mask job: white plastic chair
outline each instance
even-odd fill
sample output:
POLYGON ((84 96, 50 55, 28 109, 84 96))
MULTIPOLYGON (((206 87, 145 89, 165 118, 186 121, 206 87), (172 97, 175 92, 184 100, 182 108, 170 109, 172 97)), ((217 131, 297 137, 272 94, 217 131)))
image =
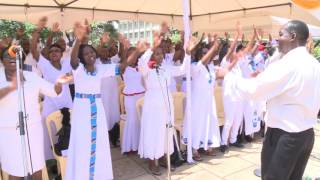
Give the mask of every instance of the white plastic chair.
POLYGON ((58 132, 62 127, 62 114, 59 112, 61 111, 57 111, 52 113, 47 117, 46 122, 46 124, 48 131, 52 148, 53 154, 58 163, 58 171, 60 172, 62 180, 63 180, 65 175, 66 165, 67 158, 65 157, 59 156, 55 153, 54 144, 55 143, 53 139, 55 135, 53 132, 58 132), (52 126, 53 124, 56 130, 57 131, 53 131, 52 126))

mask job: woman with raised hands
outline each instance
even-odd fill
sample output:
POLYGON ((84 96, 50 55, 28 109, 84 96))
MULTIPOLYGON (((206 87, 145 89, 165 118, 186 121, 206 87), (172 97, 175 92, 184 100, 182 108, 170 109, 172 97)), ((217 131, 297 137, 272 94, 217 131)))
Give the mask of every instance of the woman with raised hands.
POLYGON ((192 110, 191 111, 191 124, 188 124, 188 120, 184 120, 183 143, 187 144, 189 135, 191 133, 192 141, 191 145, 194 151, 193 156, 194 161, 200 161, 202 160, 198 151, 201 147, 205 149, 207 155, 211 156, 215 155, 213 148, 220 146, 220 134, 217 115, 216 111, 216 107, 214 95, 214 91, 215 81, 219 76, 216 72, 214 68, 213 64, 210 64, 211 59, 218 54, 220 46, 220 42, 215 34, 214 43, 209 50, 201 46, 197 46, 195 56, 191 66, 191 74, 192 78, 191 87, 192 92, 191 101, 192 110), (192 127, 190 133, 188 130, 188 126, 192 127))
POLYGON ((149 159, 149 169, 153 175, 161 175, 161 173, 158 165, 156 165, 156 161, 162 157, 167 153, 172 154, 174 146, 173 141, 173 133, 174 115, 173 100, 169 88, 171 77, 184 75, 185 71, 185 66, 186 62, 190 62, 190 52, 194 46, 193 42, 189 43, 187 54, 185 57, 184 63, 180 66, 168 66, 162 67, 161 65, 164 58, 163 50, 159 46, 161 43, 162 39, 159 33, 154 33, 154 43, 153 48, 148 48, 145 42, 138 43, 137 50, 129 57, 128 62, 137 57, 142 53, 144 54, 139 58, 138 65, 139 69, 143 76, 146 86, 146 90, 141 119, 141 126, 139 148, 138 153, 140 157, 149 159), (167 141, 169 141, 170 147, 167 147, 167 141), (168 134, 166 128, 169 128, 168 134))
POLYGON ((79 23, 76 23, 74 30, 76 40, 71 57, 71 65, 73 69, 74 82, 75 86, 75 96, 73 108, 71 132, 66 173, 66 180, 83 179, 113 179, 112 164, 111 160, 108 130, 105 113, 101 98, 101 79, 106 76, 113 76, 121 74, 119 65, 111 64, 97 64, 97 54, 95 49, 90 45, 82 43, 87 40, 87 28, 79 23))
MULTIPOLYGON (((52 83, 54 83, 60 76, 71 73, 72 69, 70 63, 70 57, 62 61, 63 53, 63 48, 59 45, 55 43, 53 44, 48 44, 45 48, 40 51, 38 49, 38 44, 40 37, 40 33, 46 26, 47 21, 47 17, 42 17, 39 21, 36 29, 33 33, 32 36, 31 51, 33 58, 37 63, 37 67, 41 72, 44 79, 52 83)), ((60 132, 64 132, 65 134, 69 134, 70 128, 70 115, 69 111, 72 107, 72 99, 68 83, 62 86, 62 92, 60 96, 56 97, 52 97, 46 96, 44 98, 42 112, 43 125, 45 126, 45 121, 48 116, 52 113, 60 110, 64 117, 62 122, 63 126, 60 132)), ((53 155, 48 133, 47 128, 44 129, 45 141, 45 150, 46 160, 53 159, 53 155)), ((58 23, 54 23, 51 31, 54 33, 58 33, 60 30, 58 23)))

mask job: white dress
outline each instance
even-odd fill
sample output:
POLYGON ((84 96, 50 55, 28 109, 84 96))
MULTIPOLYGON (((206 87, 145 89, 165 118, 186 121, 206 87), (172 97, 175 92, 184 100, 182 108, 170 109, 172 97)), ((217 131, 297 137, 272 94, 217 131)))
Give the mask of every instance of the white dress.
POLYGON ((100 86, 102 77, 116 75, 118 70, 115 65, 96 65, 96 75, 89 75, 82 64, 79 64, 79 67, 73 71, 75 87, 75 96, 71 123, 71 131, 70 142, 68 152, 68 156, 66 174, 66 180, 106 179, 113 179, 112 166, 110 153, 110 149, 106 119, 101 97, 101 88, 100 86))
MULTIPOLYGON (((150 69, 148 66, 148 62, 152 54, 152 50, 147 50, 144 54, 139 60, 139 67, 143 75, 146 85, 146 90, 143 107, 141 121, 141 126, 139 148, 138 152, 141 158, 147 158, 152 160, 161 158, 165 153, 171 154, 173 151, 173 131, 170 127, 169 138, 167 138, 167 131, 166 126, 167 122, 171 121, 173 125, 174 115, 173 99, 169 89, 170 81, 172 77, 184 75, 185 71, 185 67, 184 63, 181 67, 175 66, 166 67, 166 69, 159 69, 159 76, 155 69, 150 69), (167 139, 169 139, 170 146, 168 151, 167 144, 167 139)), ((190 58, 190 55, 185 57, 190 58)))
MULTIPOLYGON (((260 130, 260 123, 262 119, 262 111, 261 102, 248 99, 244 99, 243 103, 244 115, 244 125, 245 135, 251 135, 260 130)), ((249 56, 247 56, 245 60, 241 65, 241 69, 243 77, 246 78, 251 78, 251 74, 254 73, 257 67, 257 63, 249 56)))
MULTIPOLYGON (((195 149, 203 148, 206 150, 210 147, 220 147, 220 134, 218 121, 217 117, 215 100, 214 96, 215 74, 213 65, 208 66, 208 70, 200 61, 196 63, 193 63, 191 67, 192 83, 192 98, 191 96, 192 114, 191 121, 192 147, 195 149)), ((187 144, 188 132, 188 124, 186 119, 184 122, 183 143, 187 144)))
MULTIPOLYGON (((70 85, 67 84, 63 85, 61 94, 57 97, 52 98, 52 97, 45 96, 43 102, 42 115, 43 123, 44 127, 46 127, 45 122, 48 115, 63 108, 67 108, 71 109, 72 107, 72 100, 70 92, 69 86, 70 85)), ((39 68, 42 74, 44 79, 54 84, 59 77, 68 73, 71 73, 72 69, 70 63, 70 57, 66 60, 61 61, 61 68, 60 70, 55 68, 51 63, 49 63, 51 62, 41 55, 40 54, 39 60, 37 64, 37 68, 39 68)), ((45 156, 47 160, 50 159, 54 159, 52 151, 49 137, 48 133, 47 128, 44 128, 44 140, 45 156)))
MULTIPOLYGON (((171 66, 175 66, 174 61, 173 63, 173 59, 174 53, 166 53, 163 61, 162 66, 165 68, 171 68, 171 66)), ((177 92, 176 83, 176 81, 175 77, 171 77, 170 82, 169 88, 171 92, 177 92)))
POLYGON ((135 68, 128 66, 125 70, 124 74, 123 75, 125 86, 123 91, 124 97, 124 103, 126 115, 126 121, 124 129, 123 139, 122 143, 121 148, 122 153, 127 152, 133 151, 137 151, 139 146, 140 128, 140 120, 139 120, 136 108, 136 104, 137 100, 138 100, 144 96, 145 88, 143 87, 142 80, 142 74, 135 68))
MULTIPOLYGON (((117 76, 113 76, 109 77, 103 77, 102 80, 101 85, 101 89, 102 101, 104 106, 108 128, 108 130, 111 130, 118 121, 119 123, 120 118, 120 114, 119 93, 119 85, 118 81, 117 76), (109 105, 111 104, 112 106, 109 105)), ((97 64, 102 64, 101 61, 97 61, 97 64)), ((115 65, 118 63, 111 63, 115 65)))
MULTIPOLYGON (((230 84, 225 82, 226 81, 224 78, 223 87, 223 101, 225 117, 225 121, 221 137, 221 145, 228 145, 228 142, 233 143, 237 142, 237 136, 241 125, 243 121, 243 99, 233 91, 226 85, 230 84), (230 141, 229 139, 230 136, 230 141)), ((240 64, 241 60, 233 67, 233 69, 229 72, 236 75, 242 77, 242 73, 240 68, 240 64)), ((231 63, 226 60, 226 59, 227 58, 223 58, 221 65, 222 67, 226 67, 231 63)))
MULTIPOLYGON (((25 175, 24 171, 22 151, 21 140, 18 124, 18 95, 17 91, 13 91, 0 100, 0 150, 0 162, 2 170, 14 176, 22 177, 25 175)), ((54 85, 46 81, 33 72, 24 72, 24 76, 26 80, 24 84, 25 99, 28 131, 33 169, 33 173, 30 169, 31 174, 42 169, 45 165, 43 130, 47 127, 42 125, 40 111, 40 107, 38 99, 40 93, 51 97, 58 96, 54 90, 54 85)), ((0 67, 0 89, 11 84, 7 82, 5 77, 4 70, 0 67)), ((27 154, 29 154, 29 148, 27 148, 27 154)), ((28 145, 27 138, 26 141, 28 145)), ((31 168, 30 164, 29 168, 31 168)))

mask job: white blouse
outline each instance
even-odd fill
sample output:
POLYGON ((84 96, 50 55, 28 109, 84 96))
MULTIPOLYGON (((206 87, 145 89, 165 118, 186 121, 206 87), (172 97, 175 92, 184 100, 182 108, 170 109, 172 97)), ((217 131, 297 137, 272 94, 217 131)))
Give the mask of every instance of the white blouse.
MULTIPOLYGON (((54 85, 41 78, 35 73, 31 72, 24 71, 24 76, 26 80, 24 83, 25 105, 28 124, 42 121, 41 120, 39 100, 39 95, 40 93, 44 95, 53 97, 57 96, 57 95, 54 89, 54 85)), ((10 93, 6 96, 0 100, 0 127, 17 127, 18 123, 18 94, 17 90, 10 93)), ((10 85, 11 82, 8 82, 6 79, 4 69, 0 67, 0 89, 10 85)))

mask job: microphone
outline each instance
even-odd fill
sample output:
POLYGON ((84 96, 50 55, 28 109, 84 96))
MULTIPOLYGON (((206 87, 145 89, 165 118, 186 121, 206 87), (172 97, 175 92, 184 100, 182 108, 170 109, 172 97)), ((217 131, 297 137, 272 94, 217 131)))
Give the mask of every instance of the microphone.
POLYGON ((15 58, 16 58, 16 54, 21 50, 21 46, 13 45, 11 45, 8 50, 8 53, 10 57, 15 58))

